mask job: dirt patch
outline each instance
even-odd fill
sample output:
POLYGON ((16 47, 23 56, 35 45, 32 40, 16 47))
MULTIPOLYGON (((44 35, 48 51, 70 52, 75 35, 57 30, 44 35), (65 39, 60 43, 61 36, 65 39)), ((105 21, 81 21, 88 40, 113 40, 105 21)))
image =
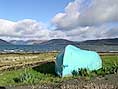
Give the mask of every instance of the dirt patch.
POLYGON ((41 85, 41 84, 34 85, 20 86, 16 86, 6 87, 6 89, 118 89, 118 81, 117 83, 118 79, 118 74, 109 74, 111 75, 107 75, 103 77, 98 77, 90 79, 92 80, 87 80, 79 78, 73 79, 67 81, 63 81, 63 82, 56 85, 57 84, 51 84, 53 85, 45 84, 41 85))
POLYGON ((61 88, 64 89, 118 89, 118 81, 117 83, 118 78, 118 74, 115 74, 111 75, 107 75, 104 77, 97 77, 92 79, 88 81, 79 79, 74 79, 67 81, 64 83, 62 83, 61 88))

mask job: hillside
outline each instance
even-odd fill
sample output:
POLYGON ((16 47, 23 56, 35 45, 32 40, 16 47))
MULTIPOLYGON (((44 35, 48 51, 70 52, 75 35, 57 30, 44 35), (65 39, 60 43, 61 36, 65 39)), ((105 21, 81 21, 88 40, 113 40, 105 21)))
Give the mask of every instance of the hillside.
POLYGON ((115 38, 111 39, 103 39, 93 40, 89 40, 81 42, 80 43, 80 44, 89 45, 118 45, 118 38, 115 38))
POLYGON ((41 46, 39 47, 42 48, 44 50, 50 51, 59 50, 63 50, 65 47, 66 46, 70 44, 72 45, 76 45, 77 47, 78 43, 64 39, 53 39, 45 42, 43 42, 37 45, 41 46))
POLYGON ((74 45, 78 45, 78 43, 73 41, 71 41, 64 39, 54 39, 44 42, 40 43, 40 45, 70 45, 68 44, 74 45))
POLYGON ((10 45, 12 44, 4 40, 0 39, 0 45, 10 45))

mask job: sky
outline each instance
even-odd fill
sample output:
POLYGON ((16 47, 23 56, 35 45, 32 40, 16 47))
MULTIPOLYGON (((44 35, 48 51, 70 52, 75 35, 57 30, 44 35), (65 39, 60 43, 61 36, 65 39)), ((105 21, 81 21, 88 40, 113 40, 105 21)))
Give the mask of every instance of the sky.
POLYGON ((24 19, 34 19, 38 21, 47 22, 57 13, 63 11, 64 11, 64 7, 68 4, 68 2, 72 0, 48 0, 50 1, 44 0, 0 0, 0 18, 9 20, 16 21, 24 19))
POLYGON ((35 39, 36 40, 65 39, 77 41, 89 40, 96 39, 117 38, 118 38, 118 9, 117 11, 118 5, 118 0, 68 0, 0 0, 0 39, 9 40, 31 40, 35 39))

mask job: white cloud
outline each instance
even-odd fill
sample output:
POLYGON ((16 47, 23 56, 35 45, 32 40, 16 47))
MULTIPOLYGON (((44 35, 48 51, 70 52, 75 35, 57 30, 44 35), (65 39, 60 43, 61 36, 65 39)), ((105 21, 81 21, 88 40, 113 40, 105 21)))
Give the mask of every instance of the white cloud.
POLYGON ((15 31, 14 30, 13 28, 15 24, 14 22, 9 21, 1 19, 0 20, 0 36, 3 35, 12 35, 14 33, 11 33, 15 31))
POLYGON ((54 38, 57 38, 66 37, 64 33, 62 31, 58 31, 52 30, 47 29, 43 23, 35 21, 36 20, 27 19, 15 22, 10 21, 2 19, 0 19, 0 38, 6 39, 8 40, 17 39, 17 40, 21 39, 25 40, 30 39, 37 39, 46 40, 54 38))
POLYGON ((87 0, 77 0, 73 1, 75 2, 70 2, 67 6, 66 8, 65 6, 65 11, 64 13, 60 13, 55 16, 52 20, 52 21, 56 26, 57 24, 57 27, 63 28, 67 29, 66 28, 70 27, 70 25, 75 27, 76 26, 89 26, 94 25, 101 24, 109 22, 118 21, 118 9, 117 11, 118 5, 118 0, 109 0, 111 1, 107 0, 89 0, 89 2, 91 1, 88 6, 88 4, 83 5, 83 1, 85 4, 85 1, 87 2, 87 0))
POLYGON ((118 0, 76 0, 74 1, 69 3, 65 8, 65 12, 56 14, 54 18, 52 19, 52 23, 56 26, 58 30, 63 30, 63 33, 65 30, 66 35, 72 40, 81 40, 92 39, 96 39, 107 38, 118 37, 117 32, 118 34, 118 27, 115 25, 111 23, 117 23, 117 25, 118 25, 118 9, 117 11, 118 5, 118 0))
POLYGON ((75 2, 77 1, 69 3, 67 7, 65 9, 65 13, 58 13, 52 20, 53 23, 60 29, 66 29, 66 27, 72 29, 70 28, 74 28, 77 24, 78 18, 79 20, 79 15, 80 13, 78 11, 78 3, 80 2, 75 2))

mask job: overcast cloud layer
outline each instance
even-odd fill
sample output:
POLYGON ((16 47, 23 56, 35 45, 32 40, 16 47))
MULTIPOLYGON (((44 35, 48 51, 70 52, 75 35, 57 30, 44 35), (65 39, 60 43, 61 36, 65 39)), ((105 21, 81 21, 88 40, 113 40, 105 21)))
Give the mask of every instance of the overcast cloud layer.
POLYGON ((38 22, 34 20, 28 19, 23 20, 15 22, 9 21, 2 19, 0 19, 0 38, 7 39, 38 39, 43 40, 59 38, 63 38, 71 40, 77 40, 75 41, 85 40, 94 39, 111 38, 118 37, 118 9, 117 11, 118 5, 118 0, 76 0, 72 2, 71 2, 65 7, 65 11, 61 13, 61 12, 55 15, 53 19, 52 17, 52 24, 57 28, 54 30, 48 29, 45 25, 44 23, 38 22))

